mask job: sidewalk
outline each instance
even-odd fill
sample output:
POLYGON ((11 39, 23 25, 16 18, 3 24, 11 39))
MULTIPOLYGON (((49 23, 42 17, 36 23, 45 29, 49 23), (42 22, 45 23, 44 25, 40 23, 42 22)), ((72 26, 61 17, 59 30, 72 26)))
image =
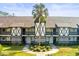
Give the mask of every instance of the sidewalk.
POLYGON ((36 56, 45 56, 47 54, 52 54, 58 52, 60 50, 54 45, 53 45, 51 50, 46 52, 34 52, 28 49, 28 48, 27 44, 23 49, 23 51, 29 53, 36 54, 36 56))

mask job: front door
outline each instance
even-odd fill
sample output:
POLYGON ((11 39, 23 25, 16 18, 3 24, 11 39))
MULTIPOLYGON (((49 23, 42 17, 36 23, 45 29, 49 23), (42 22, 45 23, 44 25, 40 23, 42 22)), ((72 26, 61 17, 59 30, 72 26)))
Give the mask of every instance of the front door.
POLYGON ((79 37, 77 37, 77 42, 79 45, 79 37))
POLYGON ((25 46, 26 42, 25 37, 22 37, 22 42, 25 46))
POLYGON ((53 44, 56 44, 56 37, 53 37, 53 44))

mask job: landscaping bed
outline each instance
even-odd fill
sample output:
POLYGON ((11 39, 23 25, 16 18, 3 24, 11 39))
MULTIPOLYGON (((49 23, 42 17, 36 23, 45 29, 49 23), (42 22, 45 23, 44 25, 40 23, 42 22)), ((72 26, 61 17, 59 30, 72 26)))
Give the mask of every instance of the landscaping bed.
POLYGON ((51 46, 48 44, 41 43, 39 44, 31 44, 29 47, 30 50, 36 52, 43 52, 50 51, 51 50, 51 46))

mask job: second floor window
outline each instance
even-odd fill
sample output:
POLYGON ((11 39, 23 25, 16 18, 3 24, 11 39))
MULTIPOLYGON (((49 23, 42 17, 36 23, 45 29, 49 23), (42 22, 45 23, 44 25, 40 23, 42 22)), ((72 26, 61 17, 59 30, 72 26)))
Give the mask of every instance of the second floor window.
POLYGON ((75 28, 70 28, 70 32, 77 32, 77 29, 75 28))

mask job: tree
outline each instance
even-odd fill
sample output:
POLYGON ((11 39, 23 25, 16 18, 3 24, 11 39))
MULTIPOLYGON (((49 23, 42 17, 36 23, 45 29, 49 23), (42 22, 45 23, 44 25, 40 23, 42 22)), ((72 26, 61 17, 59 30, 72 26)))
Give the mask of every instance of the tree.
POLYGON ((12 16, 10 14, 6 12, 0 11, 0 16, 12 16))
POLYGON ((46 22, 46 19, 48 15, 48 10, 49 9, 45 8, 45 5, 41 3, 39 4, 35 4, 33 7, 32 13, 33 17, 35 20, 36 21, 42 22, 46 22))
MULTIPOLYGON (((48 15, 48 10, 49 9, 45 8, 45 5, 41 3, 39 4, 35 4, 33 7, 32 13, 33 17, 35 20, 35 22, 39 22, 40 23, 44 22, 45 24, 46 20, 46 19, 48 15)), ((41 37, 42 36, 39 36, 39 40, 41 37)), ((40 41, 39 44, 40 46, 40 41)))

